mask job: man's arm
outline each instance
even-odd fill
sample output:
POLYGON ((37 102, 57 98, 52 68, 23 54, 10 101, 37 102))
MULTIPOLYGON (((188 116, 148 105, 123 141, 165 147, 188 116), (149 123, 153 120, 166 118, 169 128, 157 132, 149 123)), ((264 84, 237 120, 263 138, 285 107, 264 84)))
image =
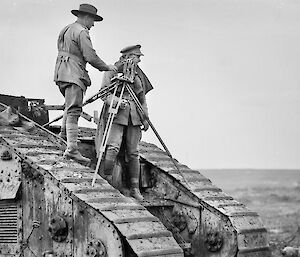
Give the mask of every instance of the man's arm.
POLYGON ((142 107, 144 114, 142 118, 145 119, 149 119, 148 107, 147 104, 145 94, 143 91, 138 95, 138 98, 142 106, 142 107))
POLYGON ((141 118, 142 123, 143 125, 142 130, 147 131, 149 127, 149 122, 148 124, 149 117, 148 108, 144 91, 143 91, 138 95, 138 99, 141 104, 143 112, 144 113, 142 113, 138 111, 141 118))
POLYGON ((117 68, 113 65, 107 65, 96 53, 96 52, 93 47, 92 44, 89 34, 87 30, 82 30, 84 31, 81 31, 79 36, 80 38, 80 48, 82 53, 85 60, 95 68, 101 71, 107 71, 114 70, 117 68))
MULTIPOLYGON (((106 71, 103 76, 101 86, 101 88, 103 88, 107 86, 112 83, 111 80, 113 77, 117 75, 117 72, 111 71, 106 71)), ((119 99, 119 98, 115 96, 113 97, 112 91, 103 98, 101 98, 107 105, 111 105, 110 104, 113 99, 113 105, 114 107, 117 103, 119 99)))
POLYGON ((101 87, 102 88, 109 85, 110 83, 111 85, 111 80, 115 75, 116 77, 117 73, 113 71, 106 71, 103 76, 102 80, 101 87))

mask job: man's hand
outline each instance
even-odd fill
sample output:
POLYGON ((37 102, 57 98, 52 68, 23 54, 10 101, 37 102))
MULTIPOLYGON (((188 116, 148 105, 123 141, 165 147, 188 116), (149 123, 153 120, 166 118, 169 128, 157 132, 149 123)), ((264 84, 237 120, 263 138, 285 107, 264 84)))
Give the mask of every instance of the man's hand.
POLYGON ((109 71, 112 71, 117 72, 118 70, 118 68, 114 65, 108 65, 109 69, 109 71))
POLYGON ((142 121, 143 127, 142 125, 142 130, 145 131, 147 131, 149 128, 149 124, 147 120, 146 119, 142 121))

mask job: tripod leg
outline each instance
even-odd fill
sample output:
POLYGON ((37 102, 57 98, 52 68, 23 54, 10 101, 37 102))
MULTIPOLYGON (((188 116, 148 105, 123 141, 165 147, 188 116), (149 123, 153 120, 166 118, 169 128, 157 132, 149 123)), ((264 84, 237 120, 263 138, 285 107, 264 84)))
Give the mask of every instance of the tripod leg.
POLYGON ((117 113, 120 106, 121 102, 125 87, 125 86, 123 83, 121 91, 116 107, 113 106, 114 102, 114 96, 115 96, 117 91, 117 87, 115 88, 112 99, 110 104, 109 111, 109 116, 107 124, 105 128, 104 134, 102 140, 100 148, 99 155, 97 162, 96 168, 94 174, 92 182, 92 186, 94 186, 96 180, 96 176, 100 167, 101 161, 106 148, 107 143, 114 118, 117 113))
POLYGON ((160 136, 150 120, 149 117, 146 116, 142 106, 138 99, 136 95, 129 85, 125 83, 126 88, 130 95, 133 99, 134 103, 135 103, 140 115, 141 115, 141 119, 144 117, 146 117, 146 119, 154 133, 159 141, 163 147, 165 151, 170 158, 170 159, 173 163, 175 167, 176 168, 186 184, 187 186, 188 184, 188 183, 186 179, 183 175, 178 165, 172 156, 170 152, 160 136))
POLYGON ((93 178, 92 182, 92 186, 94 186, 96 180, 96 176, 100 167, 101 162, 103 155, 105 151, 106 146, 109 134, 110 128, 111 128, 114 116, 112 113, 110 113, 107 124, 106 125, 104 133, 100 147, 99 154, 96 167, 93 178))

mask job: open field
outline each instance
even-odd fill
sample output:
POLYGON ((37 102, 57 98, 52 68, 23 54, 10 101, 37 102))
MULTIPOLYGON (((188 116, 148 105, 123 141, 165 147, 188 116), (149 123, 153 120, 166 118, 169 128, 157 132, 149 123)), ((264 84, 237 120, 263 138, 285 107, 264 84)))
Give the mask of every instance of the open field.
POLYGON ((248 208, 258 213, 269 232, 270 244, 273 257, 277 257, 282 256, 280 250, 287 246, 300 246, 300 170, 246 170, 200 170, 201 173, 207 177, 217 186, 240 202, 245 204, 248 208))

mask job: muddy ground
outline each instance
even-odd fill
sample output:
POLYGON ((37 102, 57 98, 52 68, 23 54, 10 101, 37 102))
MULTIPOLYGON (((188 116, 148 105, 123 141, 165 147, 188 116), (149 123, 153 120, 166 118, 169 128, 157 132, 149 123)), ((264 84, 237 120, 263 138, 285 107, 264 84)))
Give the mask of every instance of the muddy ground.
POLYGON ((213 183, 221 188, 240 202, 245 204, 249 209, 257 212, 260 216, 265 226, 269 232, 269 242, 272 253, 272 257, 277 257, 282 256, 280 250, 287 246, 291 246, 300 247, 300 171, 292 170, 242 170, 228 171, 224 170, 220 171, 207 171, 203 172, 199 171, 211 179, 213 183), (227 172, 225 177, 223 172, 227 172))

